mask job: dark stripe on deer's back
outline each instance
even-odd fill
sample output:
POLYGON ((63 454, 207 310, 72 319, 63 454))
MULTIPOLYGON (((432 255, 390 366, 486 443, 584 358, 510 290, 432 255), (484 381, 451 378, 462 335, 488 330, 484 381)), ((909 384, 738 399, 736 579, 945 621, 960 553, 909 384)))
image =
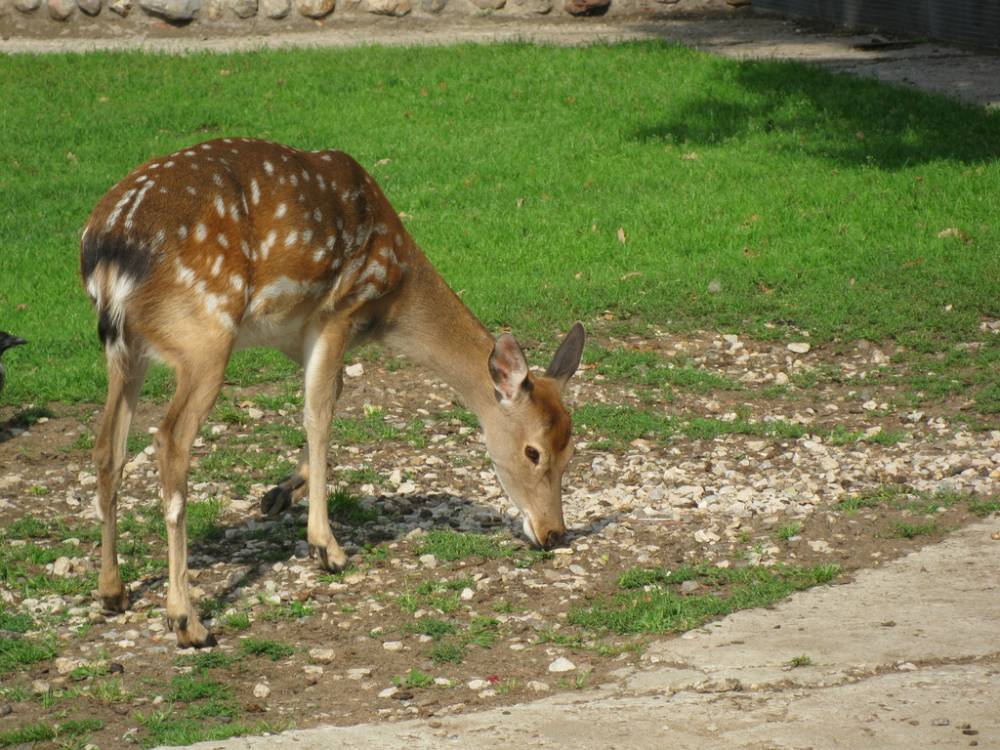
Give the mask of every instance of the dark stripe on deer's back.
POLYGON ((98 265, 102 262, 115 269, 116 273, 126 276, 136 282, 141 281, 150 271, 152 264, 152 255, 150 251, 119 234, 102 233, 93 236, 89 234, 84 240, 81 252, 81 275, 85 281, 91 276, 98 265))

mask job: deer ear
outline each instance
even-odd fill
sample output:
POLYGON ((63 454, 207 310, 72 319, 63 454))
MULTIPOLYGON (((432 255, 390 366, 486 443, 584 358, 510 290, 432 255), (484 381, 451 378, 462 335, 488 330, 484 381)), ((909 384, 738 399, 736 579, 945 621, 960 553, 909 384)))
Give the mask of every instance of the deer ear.
POLYGON ((497 339, 489 360, 489 368, 498 399, 502 404, 512 403, 521 393, 530 389, 530 383, 527 379, 528 375, 528 366, 522 350, 516 340, 510 334, 504 333, 497 339))
POLYGON ((576 322, 560 345, 546 371, 546 376, 556 379, 562 387, 577 370, 581 360, 585 338, 585 332, 581 322, 576 322))

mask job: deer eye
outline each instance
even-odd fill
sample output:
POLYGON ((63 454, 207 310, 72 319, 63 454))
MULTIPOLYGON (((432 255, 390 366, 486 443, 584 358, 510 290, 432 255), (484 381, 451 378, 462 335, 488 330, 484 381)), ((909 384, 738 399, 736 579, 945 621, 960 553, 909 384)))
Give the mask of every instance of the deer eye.
POLYGON ((535 447, 531 446, 526 446, 524 451, 527 458, 534 464, 538 465, 540 458, 540 453, 535 447))

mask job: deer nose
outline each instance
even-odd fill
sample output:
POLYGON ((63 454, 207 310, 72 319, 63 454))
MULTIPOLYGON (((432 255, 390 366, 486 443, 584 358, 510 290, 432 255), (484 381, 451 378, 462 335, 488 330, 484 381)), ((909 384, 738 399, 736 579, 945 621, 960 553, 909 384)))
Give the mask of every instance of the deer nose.
POLYGON ((563 542, 564 536, 563 532, 552 530, 547 533, 544 540, 544 549, 549 550, 558 546, 563 542))

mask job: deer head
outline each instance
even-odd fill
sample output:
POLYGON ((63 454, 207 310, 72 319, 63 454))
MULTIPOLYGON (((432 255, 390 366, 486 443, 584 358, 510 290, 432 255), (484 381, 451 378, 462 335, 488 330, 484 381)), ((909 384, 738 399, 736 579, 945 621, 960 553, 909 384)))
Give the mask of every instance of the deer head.
POLYGON ((523 512, 523 532, 536 545, 548 549, 561 544, 566 532, 562 509, 561 479, 574 451, 571 436, 571 419, 562 401, 565 384, 578 368, 581 359, 585 335, 582 324, 576 323, 562 342, 543 376, 532 375, 520 346, 511 334, 503 334, 497 339, 489 360, 489 370, 494 385, 497 408, 487 415, 483 425, 487 449, 494 463, 499 480, 511 500, 523 512))

